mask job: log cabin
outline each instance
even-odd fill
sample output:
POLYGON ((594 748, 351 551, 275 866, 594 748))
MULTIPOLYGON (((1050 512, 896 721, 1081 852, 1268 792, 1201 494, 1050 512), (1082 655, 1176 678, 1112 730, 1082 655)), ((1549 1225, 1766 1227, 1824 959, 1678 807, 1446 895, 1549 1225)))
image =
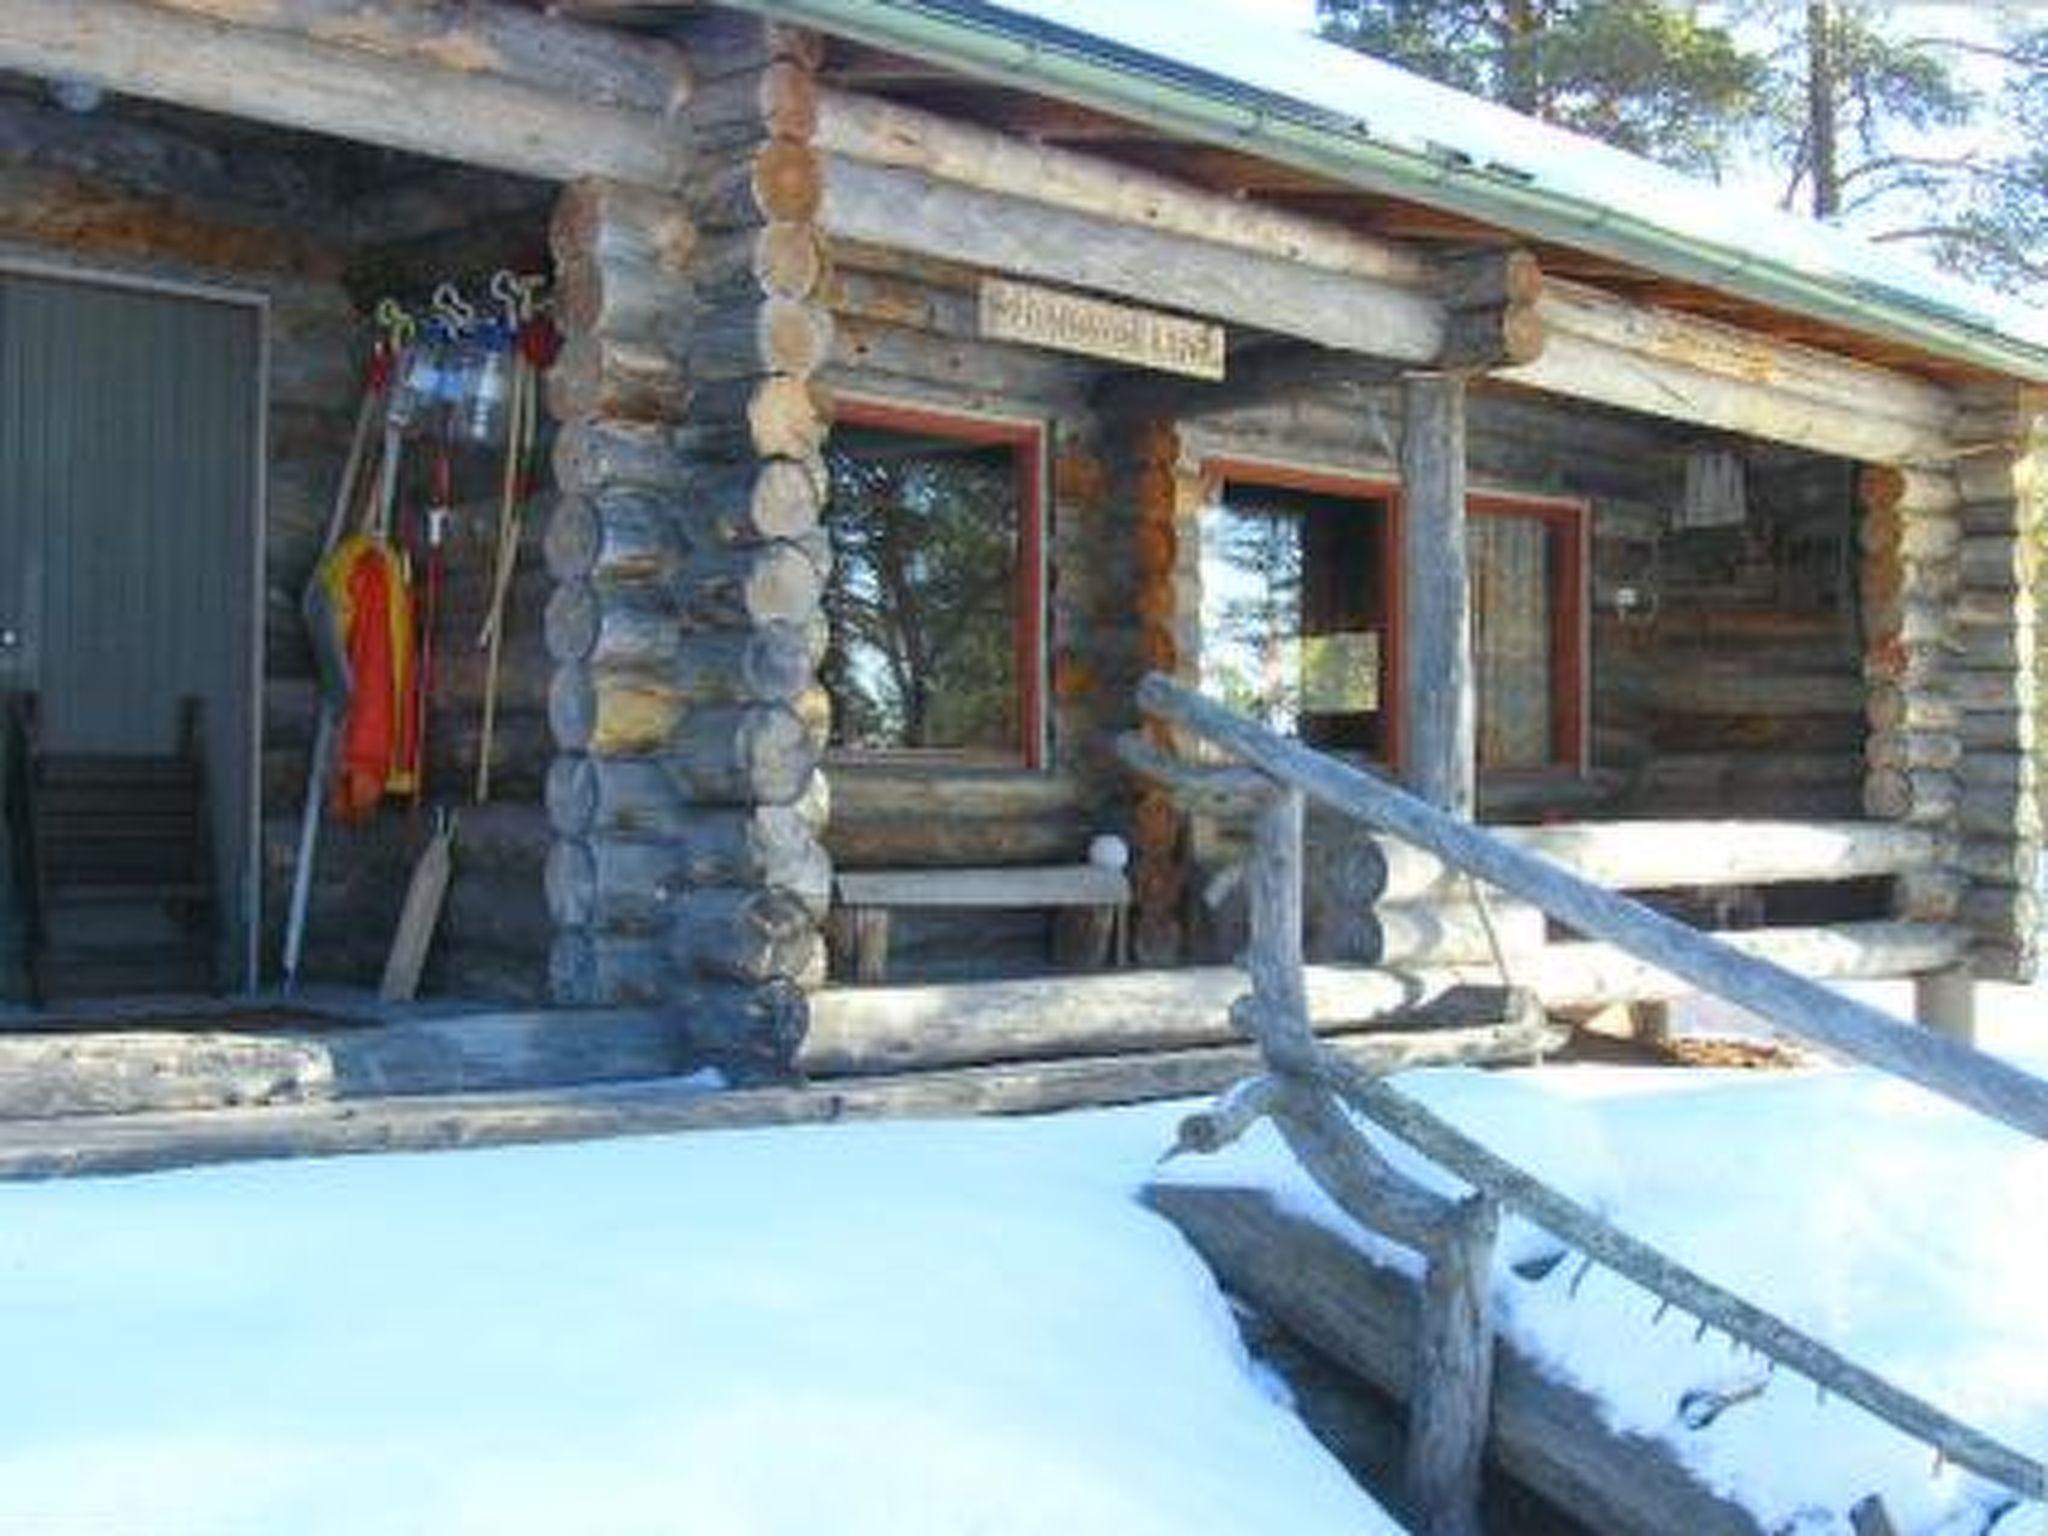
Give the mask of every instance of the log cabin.
MULTIPOLYGON (((427 994, 484 1003, 663 1010, 703 1057, 814 1073, 1225 1040, 1214 969, 1242 945, 1241 832, 1123 766, 1140 677, 1157 670, 1812 977, 1912 976, 1926 1022, 1965 1031, 1974 981, 2031 979, 2037 958, 2035 402, 2048 373, 2048 322, 1995 296, 1356 55, 1214 14, 1101 0, 1003 7, 972 0, 469 0, 0 0, 0 689, 31 695, 48 760, 163 762, 183 697, 202 701, 204 974, 230 990, 274 983, 321 696, 300 604, 347 461, 380 299, 541 272, 563 345, 545 379, 540 470, 500 559, 503 465, 473 448, 408 453, 398 498, 451 504, 421 798, 460 807, 452 876, 424 978, 427 994), (1129 970, 1044 980, 1048 954, 1129 970), (502 587, 494 649, 473 643, 502 587)), ((1334 1013, 1378 1012, 1415 979, 1505 970, 1556 1009, 1670 997, 1673 978, 1459 881, 1416 851, 1335 822, 1310 826, 1306 929, 1334 1013)), ((320 834, 304 966, 312 981, 373 986, 399 914, 424 812, 401 805, 320 834)), ((0 901, 9 989, 34 960, 24 859, 0 901)), ((157 939, 109 902, 93 931, 146 987, 157 939)), ((17 740, 7 782, 13 824, 31 791, 17 740)))

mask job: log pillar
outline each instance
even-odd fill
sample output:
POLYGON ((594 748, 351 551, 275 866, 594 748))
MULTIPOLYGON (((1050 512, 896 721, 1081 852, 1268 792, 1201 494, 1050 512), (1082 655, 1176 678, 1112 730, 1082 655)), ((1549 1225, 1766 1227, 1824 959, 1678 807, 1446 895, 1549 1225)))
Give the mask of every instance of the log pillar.
POLYGON ((1959 900, 1957 917, 1973 934, 1969 970, 1978 979, 2026 982, 2037 970, 2041 913, 2035 878, 2042 833, 2036 758, 2038 688, 2036 647, 2041 527, 2041 494, 2035 413, 2017 391, 2009 387, 1965 391, 1956 428, 1958 513, 1957 589, 1952 602, 1958 730, 1964 745, 1958 774, 1958 862, 1967 865, 1968 886, 1959 900))
POLYGON ((822 532, 824 411, 810 377, 830 352, 830 318, 816 298, 825 261, 815 222, 821 179, 813 150, 815 39, 744 16, 720 14, 689 44, 698 83, 685 113, 693 171, 673 197, 587 182, 565 190, 552 229, 566 347, 552 383, 562 500, 549 526, 551 717, 559 750, 547 796, 557 840, 548 867, 552 992, 565 1004, 671 1004, 685 1010, 702 1056, 747 1071, 786 1072, 803 1037, 808 990, 822 981, 831 867, 818 839, 827 801, 819 764, 830 714, 814 672, 825 641, 821 599, 830 561, 822 532))
MULTIPOLYGON (((1183 536, 1188 495, 1200 496, 1180 469, 1180 435, 1169 422, 1155 421, 1135 426, 1128 438, 1136 447, 1129 468, 1136 519, 1136 607, 1140 622, 1139 647, 1143 669, 1187 677, 1195 659, 1187 640, 1198 621, 1198 600, 1189 596, 1182 569, 1196 557, 1183 536)), ((1135 959, 1143 965, 1173 964, 1183 954, 1188 862, 1186 817, 1163 787, 1151 779, 1140 779, 1132 804, 1133 885, 1135 916, 1132 942, 1135 959)), ((1170 752, 1175 747, 1171 728, 1148 718, 1141 726, 1153 743, 1170 752)))
POLYGON ((1435 373, 1404 376, 1400 457, 1403 487, 1402 552, 1406 605, 1402 655, 1403 779, 1416 794, 1438 807, 1469 819, 1476 804, 1476 739, 1466 518, 1465 380, 1460 374, 1435 373))

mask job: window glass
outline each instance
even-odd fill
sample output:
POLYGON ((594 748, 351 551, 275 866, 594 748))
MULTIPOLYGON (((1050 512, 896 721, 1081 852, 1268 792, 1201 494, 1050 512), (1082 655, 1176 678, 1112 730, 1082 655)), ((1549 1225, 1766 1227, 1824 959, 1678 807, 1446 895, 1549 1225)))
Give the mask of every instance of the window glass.
POLYGON ((1316 746, 1384 755, 1385 645, 1384 503, 1231 482, 1201 515, 1202 622, 1201 671, 1204 691, 1316 746))
POLYGON ((1019 546, 1025 478, 1019 445, 956 440, 932 432, 843 424, 834 430, 827 456, 831 490, 826 519, 835 563, 825 602, 831 640, 820 671, 834 703, 832 741, 838 748, 861 751, 940 750, 1015 756, 1023 740, 1019 655, 1019 546))
POLYGON ((1554 762, 1556 689, 1554 649, 1556 614, 1551 527, 1541 518, 1491 510, 1468 518, 1478 759, 1481 769, 1538 769, 1554 762))

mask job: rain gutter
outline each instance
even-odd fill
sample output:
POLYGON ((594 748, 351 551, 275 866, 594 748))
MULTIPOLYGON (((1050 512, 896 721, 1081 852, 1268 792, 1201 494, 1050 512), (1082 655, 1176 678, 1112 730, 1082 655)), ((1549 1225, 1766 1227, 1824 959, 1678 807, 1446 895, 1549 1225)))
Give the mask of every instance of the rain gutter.
POLYGON ((1079 31, 974 0, 728 0, 739 7, 1004 84, 1014 85, 1337 180, 1371 193, 1396 196, 1729 293, 1759 304, 1920 347, 1994 373, 2048 383, 2048 351, 1937 302, 1854 278, 1818 276, 1739 248, 1699 240, 1591 200, 1543 188, 1510 171, 1378 143, 1362 122, 1079 31))

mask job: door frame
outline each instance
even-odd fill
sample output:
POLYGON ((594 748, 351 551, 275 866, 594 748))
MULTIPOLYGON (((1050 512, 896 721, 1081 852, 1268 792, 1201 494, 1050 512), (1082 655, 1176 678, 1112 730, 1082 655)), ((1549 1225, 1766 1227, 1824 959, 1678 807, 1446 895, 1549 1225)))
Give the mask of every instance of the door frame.
POLYGON ((244 804, 239 807, 245 851, 235 885, 237 911, 226 914, 231 923, 240 917, 241 991, 255 992, 260 978, 260 946, 262 930, 263 701, 267 686, 265 630, 268 527, 270 382, 272 337, 270 294, 260 289, 73 262, 57 257, 0 249, 0 277, 16 276, 142 293, 248 310, 256 326, 255 388, 253 392, 251 503, 249 509, 249 606, 243 617, 250 689, 241 701, 245 763, 244 804))

